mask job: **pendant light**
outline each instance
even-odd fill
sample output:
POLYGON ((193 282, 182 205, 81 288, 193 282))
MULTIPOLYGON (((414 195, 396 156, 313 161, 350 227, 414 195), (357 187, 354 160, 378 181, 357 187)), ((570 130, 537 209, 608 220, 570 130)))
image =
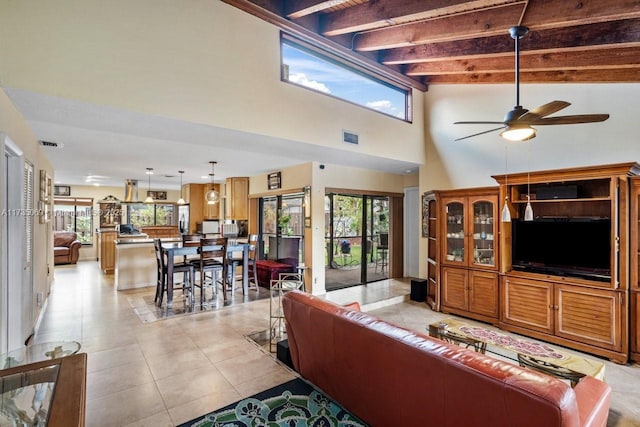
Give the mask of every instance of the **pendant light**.
POLYGON ((509 192, 508 183, 508 177, 507 150, 507 146, 505 143, 505 196, 504 205, 501 214, 501 222, 511 222, 511 218, 510 211, 508 207, 508 202, 509 198, 508 196, 509 192))
POLYGON ((154 201, 152 197, 151 198, 150 187, 150 178, 153 173, 153 168, 146 168, 146 173, 148 176, 148 195, 146 199, 145 198, 144 203, 154 203, 154 201))
POLYGON ((180 175, 180 198, 178 199, 176 203, 179 205, 183 205, 186 203, 184 199, 183 198, 182 191, 183 175, 184 171, 178 171, 180 175))
POLYGON ((528 153, 528 165, 527 170, 528 168, 527 177, 527 202, 524 215, 524 221, 533 221, 534 218, 533 211, 530 201, 530 144, 529 142, 528 153))
POLYGON ((209 175, 211 183, 211 188, 205 195, 205 199, 207 204, 211 205, 215 204, 219 202, 219 193, 215 190, 214 183, 214 167, 217 162, 215 161, 210 161, 211 167, 211 172, 209 175))

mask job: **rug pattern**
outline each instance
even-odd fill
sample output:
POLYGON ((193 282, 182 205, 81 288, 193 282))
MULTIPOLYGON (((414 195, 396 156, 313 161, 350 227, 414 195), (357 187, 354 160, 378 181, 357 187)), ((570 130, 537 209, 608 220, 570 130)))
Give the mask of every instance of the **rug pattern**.
POLYGON ((325 395, 301 379, 295 379, 232 404, 184 424, 178 427, 216 427, 220 426, 237 427, 302 427, 306 426, 323 427, 366 427, 364 423, 338 405, 325 395))
POLYGON ((462 326, 458 328, 466 335, 492 344, 510 349, 519 353, 523 353, 535 357, 543 357, 555 359, 566 359, 569 357, 549 346, 540 343, 519 339, 480 327, 466 326, 462 326))

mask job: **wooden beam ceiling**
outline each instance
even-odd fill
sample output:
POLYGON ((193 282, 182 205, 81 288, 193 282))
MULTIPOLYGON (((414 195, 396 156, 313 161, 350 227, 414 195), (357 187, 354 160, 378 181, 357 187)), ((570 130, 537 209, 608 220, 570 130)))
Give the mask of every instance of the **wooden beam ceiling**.
POLYGON ((281 16, 283 22, 300 27, 331 44, 341 46, 346 50, 389 67, 391 72, 401 72, 420 89, 432 84, 510 83, 514 81, 514 42, 507 32, 511 26, 522 24, 531 30, 520 42, 521 81, 534 83, 573 82, 579 83, 602 82, 640 82, 640 0, 361 0, 223 0, 246 11, 248 2, 253 6, 251 13, 273 22, 273 15, 281 16))

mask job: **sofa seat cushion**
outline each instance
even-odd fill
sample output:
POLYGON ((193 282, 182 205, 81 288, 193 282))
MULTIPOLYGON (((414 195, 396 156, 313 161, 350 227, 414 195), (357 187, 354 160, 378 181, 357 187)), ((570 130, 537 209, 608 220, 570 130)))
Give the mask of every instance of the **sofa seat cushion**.
POLYGON ((68 247, 54 247, 54 255, 56 256, 65 255, 69 255, 70 251, 70 248, 68 247))

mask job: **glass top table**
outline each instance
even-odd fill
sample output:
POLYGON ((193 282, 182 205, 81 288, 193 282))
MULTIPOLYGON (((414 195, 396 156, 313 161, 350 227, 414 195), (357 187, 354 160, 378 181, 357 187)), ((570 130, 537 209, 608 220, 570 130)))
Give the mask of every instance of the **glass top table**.
POLYGON ((0 356, 1 365, 1 369, 24 365, 30 363, 59 358, 78 353, 81 347, 80 343, 73 341, 58 341, 54 342, 50 342, 36 343, 11 351, 0 356))

